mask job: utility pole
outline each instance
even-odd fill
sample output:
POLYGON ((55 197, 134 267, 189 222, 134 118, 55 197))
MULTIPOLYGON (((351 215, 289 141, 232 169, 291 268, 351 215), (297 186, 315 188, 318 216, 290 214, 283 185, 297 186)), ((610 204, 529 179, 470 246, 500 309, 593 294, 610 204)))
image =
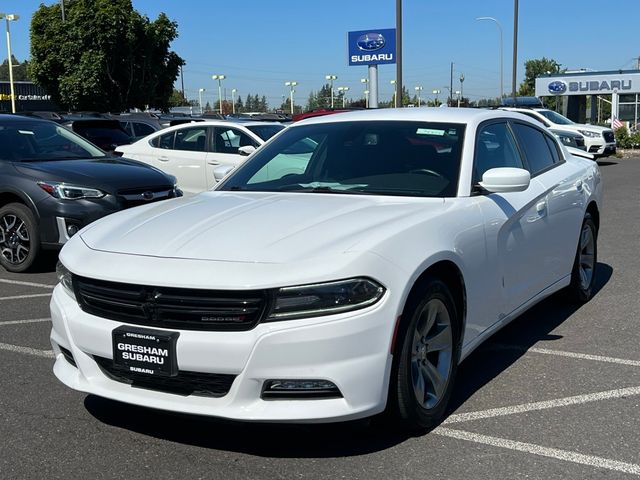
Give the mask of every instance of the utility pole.
POLYGON ((65 15, 65 11, 64 0, 60 0, 61 12, 62 22, 64 23, 66 20, 65 15))
POLYGON ((512 94, 514 105, 512 106, 516 107, 516 91, 517 61, 517 54, 518 32, 518 7, 519 5, 518 0, 514 0, 514 27, 513 50, 512 80, 512 94))
POLYGON ((398 107, 402 107, 403 84, 402 71, 402 0, 396 0, 396 103, 398 107), (399 92, 400 98, 399 102, 397 98, 399 92))
POLYGON ((450 69, 450 79, 449 96, 448 106, 453 106, 453 76, 454 62, 451 62, 450 69))

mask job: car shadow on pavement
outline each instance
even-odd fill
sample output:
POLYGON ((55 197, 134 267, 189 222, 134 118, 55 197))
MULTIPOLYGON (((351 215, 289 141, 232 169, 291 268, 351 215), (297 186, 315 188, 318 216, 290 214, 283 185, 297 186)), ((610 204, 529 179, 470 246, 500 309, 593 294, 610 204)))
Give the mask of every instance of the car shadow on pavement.
MULTIPOLYGON (((461 406, 467 399, 514 363, 525 354, 527 350, 539 342, 558 339, 562 337, 550 333, 581 308, 581 304, 575 303, 568 299, 564 291, 560 291, 539 303, 504 327, 475 351, 461 364, 456 381, 456 385, 449 407, 450 414, 461 406), (508 345, 516 348, 494 348, 499 345, 508 345)), ((613 269, 610 265, 603 263, 598 263, 596 269, 596 282, 594 286, 594 298, 609 281, 613 273, 613 269)))
MULTIPOLYGON (((379 422, 364 420, 330 424, 300 425, 238 422, 162 411, 130 405, 90 395, 85 398, 84 405, 88 412, 102 423, 156 438, 200 447, 267 457, 286 458, 321 458, 363 455, 390 448, 425 432, 409 433, 396 431, 387 427, 371 428, 379 422)), ((580 306, 567 303, 561 292, 540 303, 490 339, 489 343, 504 343, 521 346, 523 350, 502 350, 498 356, 482 347, 461 365, 450 407, 451 413, 461 405, 475 392, 501 373, 522 356, 525 350, 539 341, 557 338, 549 333, 572 315, 580 306)), ((599 262, 596 289, 596 294, 610 279, 613 269, 608 265, 599 262)))

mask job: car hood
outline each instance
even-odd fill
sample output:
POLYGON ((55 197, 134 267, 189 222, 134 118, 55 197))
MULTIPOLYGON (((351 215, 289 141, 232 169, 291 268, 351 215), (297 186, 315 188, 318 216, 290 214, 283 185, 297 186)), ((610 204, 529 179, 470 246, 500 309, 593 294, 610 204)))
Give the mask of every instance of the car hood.
POLYGON ((260 263, 287 263, 357 250, 360 243, 381 241, 402 230, 402 225, 415 223, 416 217, 427 218, 444 209, 444 199, 407 198, 311 193, 295 193, 221 192, 213 191, 191 197, 162 202, 117 213, 92 224, 79 234, 90 249, 117 253, 170 258, 260 263))
POLYGON ((585 130, 602 133, 606 131, 611 131, 611 129, 607 127, 597 126, 598 125, 576 124, 569 125, 555 126, 553 128, 578 132, 581 130, 585 130))
POLYGON ((76 160, 61 160, 38 162, 29 162, 15 163, 16 167, 22 174, 31 176, 38 180, 47 180, 56 181, 88 187, 97 188, 111 193, 118 189, 151 187, 163 185, 173 185, 174 179, 159 170, 142 163, 132 160, 110 157, 98 159, 76 160))

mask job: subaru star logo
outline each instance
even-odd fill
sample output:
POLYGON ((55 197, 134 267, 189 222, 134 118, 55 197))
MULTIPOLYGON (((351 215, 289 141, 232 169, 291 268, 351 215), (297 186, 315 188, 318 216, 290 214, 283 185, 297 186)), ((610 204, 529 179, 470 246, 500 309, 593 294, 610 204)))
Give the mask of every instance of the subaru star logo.
POLYGON ((373 51, 378 50, 384 47, 386 42, 382 34, 376 33, 367 33, 358 37, 357 42, 357 48, 363 51, 373 51))
POLYGON ((565 82, 561 81, 553 81, 555 82, 551 82, 548 86, 548 91, 551 93, 556 94, 560 94, 566 92, 567 88, 567 86, 565 82))

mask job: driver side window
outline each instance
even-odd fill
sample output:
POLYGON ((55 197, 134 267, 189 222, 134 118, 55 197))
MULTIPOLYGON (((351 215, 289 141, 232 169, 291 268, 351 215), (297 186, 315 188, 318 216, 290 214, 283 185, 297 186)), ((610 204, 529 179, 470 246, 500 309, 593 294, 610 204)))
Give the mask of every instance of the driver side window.
POLYGON ((473 185, 477 185, 482 179, 482 175, 489 169, 503 167, 524 168, 523 163, 512 134, 506 122, 490 124, 480 128, 477 134, 473 173, 473 185))

